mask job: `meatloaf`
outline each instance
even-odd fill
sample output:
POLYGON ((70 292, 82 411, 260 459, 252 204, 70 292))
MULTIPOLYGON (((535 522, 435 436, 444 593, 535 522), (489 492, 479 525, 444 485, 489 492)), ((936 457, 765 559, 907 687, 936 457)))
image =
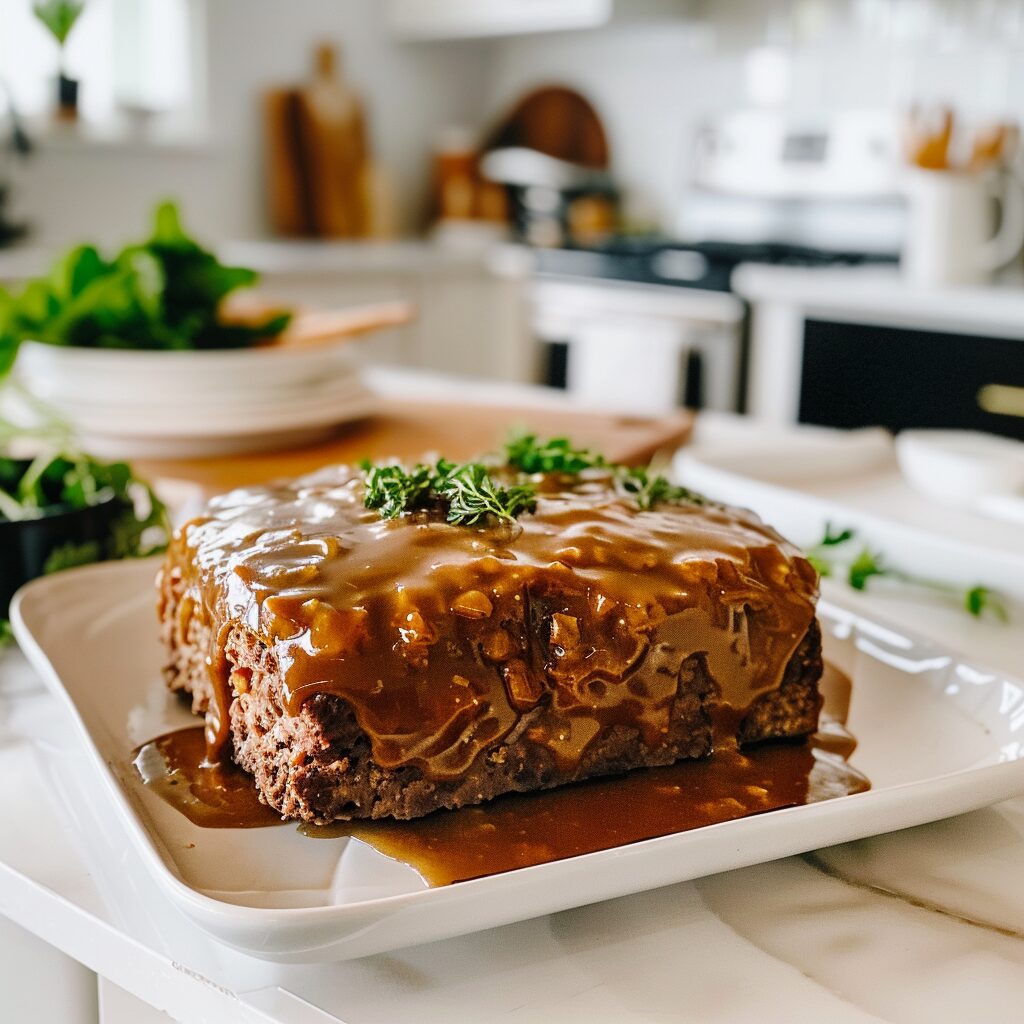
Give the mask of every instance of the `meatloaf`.
POLYGON ((460 527, 429 508, 386 521, 364 506, 364 477, 358 469, 339 467, 290 482, 234 491, 176 532, 157 584, 168 686, 189 695, 195 712, 206 715, 208 744, 253 774, 261 799, 285 816, 319 823, 354 818, 409 817, 631 769, 711 756, 717 748, 813 733, 820 710, 821 636, 814 614, 818 578, 808 561, 750 511, 669 501, 643 510, 602 473, 536 475, 536 509, 515 521, 460 527))

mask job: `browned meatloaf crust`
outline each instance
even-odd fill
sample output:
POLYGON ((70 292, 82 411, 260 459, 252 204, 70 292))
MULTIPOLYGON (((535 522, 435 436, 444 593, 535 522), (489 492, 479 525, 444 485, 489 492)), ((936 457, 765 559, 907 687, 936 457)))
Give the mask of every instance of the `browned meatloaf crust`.
POLYGON ((816 728, 820 704, 817 683, 822 671, 820 633, 813 611, 817 580, 805 560, 749 512, 687 508, 642 513, 627 509, 619 496, 581 497, 562 479, 519 536, 422 521, 381 524, 362 510, 358 478, 341 469, 319 481, 229 495, 178 535, 160 579, 160 611, 169 685, 190 694, 195 712, 211 711, 238 764, 253 774, 261 798, 284 815, 316 822, 365 817, 413 818, 440 808, 477 803, 507 792, 541 789, 604 774, 711 755, 715 745, 805 735, 816 728), (422 735, 391 705, 374 705, 377 670, 405 688, 402 700, 425 701, 422 735), (344 559, 380 530, 387 535, 379 553, 399 582, 363 579, 372 564, 344 559), (449 726, 450 705, 432 704, 435 689, 447 701, 458 687, 485 710, 449 726), (693 635, 694 592, 721 603, 693 635), (346 609, 341 594, 358 590, 357 619, 323 617, 346 609), (738 698, 730 658, 742 663, 747 697, 738 698), (315 501, 319 526, 304 524, 298 507, 315 501), (332 579, 330 592, 313 587, 309 567, 332 579), (424 531, 433 531, 427 562, 418 554, 424 531), (477 563, 506 548, 514 553, 480 569, 477 563), (585 511, 572 515, 563 507, 566 491, 585 511), (400 743, 388 733, 396 713, 402 720, 400 743), (331 643, 319 638, 325 621, 332 623, 331 643), (675 530, 678 551, 661 550, 675 530), (365 669, 368 643, 379 660, 365 669), (367 690, 350 681, 365 678, 375 683, 367 690), (392 630, 396 600, 403 620, 392 630), (595 672, 586 664, 596 656, 604 661, 595 672), (372 603, 386 599, 387 616, 372 603))

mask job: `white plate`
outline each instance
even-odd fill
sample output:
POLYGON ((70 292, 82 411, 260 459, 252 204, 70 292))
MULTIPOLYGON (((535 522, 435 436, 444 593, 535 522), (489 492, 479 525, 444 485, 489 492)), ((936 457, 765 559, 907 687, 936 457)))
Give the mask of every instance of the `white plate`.
POLYGON ((791 808, 442 888, 426 889, 416 872, 354 840, 312 840, 287 827, 256 830, 202 830, 141 786, 130 763, 134 746, 168 729, 195 722, 161 685, 152 584, 155 560, 88 567, 37 580, 17 595, 11 613, 19 643, 53 690, 69 707, 132 845, 170 899, 199 925, 229 944, 265 959, 300 962, 351 958, 482 929, 938 819, 992 803, 1024 791, 1024 684, 956 657, 939 648, 828 604, 821 607, 827 656, 854 677, 849 723, 861 742, 852 762, 873 780, 873 791, 819 804, 791 808))
POLYGON ((189 458, 276 450, 308 444, 328 436, 337 425, 366 416, 376 408, 377 400, 358 380, 342 380, 321 386, 303 398, 222 406, 212 403, 203 409, 178 409, 124 404, 116 409, 88 403, 67 404, 63 410, 66 418, 73 424, 81 447, 99 456, 121 458, 189 458))
POLYGON ((880 430, 848 431, 802 428, 800 432, 773 433, 768 429, 759 441, 680 449, 674 463, 675 474, 682 483, 719 500, 753 509, 795 543, 806 548, 821 541, 825 524, 856 529, 860 542, 882 553, 889 564, 907 573, 967 587, 983 584, 1024 602, 1024 531, 1006 509, 997 520, 973 510, 940 503, 914 489, 902 476, 891 436, 880 430))

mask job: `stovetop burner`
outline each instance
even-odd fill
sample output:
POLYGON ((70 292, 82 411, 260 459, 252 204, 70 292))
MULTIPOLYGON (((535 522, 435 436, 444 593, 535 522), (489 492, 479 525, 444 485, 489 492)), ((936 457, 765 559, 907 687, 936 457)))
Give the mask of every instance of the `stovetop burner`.
POLYGON ((779 243, 744 244, 728 242, 681 243, 661 236, 617 237, 598 247, 545 249, 535 249, 535 270, 542 275, 597 278, 637 283, 730 291, 732 272, 739 263, 749 262, 801 266, 855 265, 869 263, 894 263, 895 257, 849 251, 829 251, 779 243))

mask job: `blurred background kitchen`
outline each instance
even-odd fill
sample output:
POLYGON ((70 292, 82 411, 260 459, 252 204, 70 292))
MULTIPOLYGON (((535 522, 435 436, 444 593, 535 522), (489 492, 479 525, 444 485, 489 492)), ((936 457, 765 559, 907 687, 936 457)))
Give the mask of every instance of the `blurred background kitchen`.
POLYGON ((140 236, 157 200, 175 198, 191 231, 225 258, 260 270, 266 296, 325 309, 406 299, 417 316, 363 341, 366 360, 495 381, 551 384, 612 411, 655 413, 683 404, 744 412, 779 423, 973 428, 1024 439, 1024 196, 1019 176, 1018 120, 1024 115, 1024 0, 299 0, 87 0, 74 23, 44 25, 29 0, 0 0, 0 98, 3 122, 0 282, 11 287, 43 270, 58 252, 83 239, 115 247, 140 236))

